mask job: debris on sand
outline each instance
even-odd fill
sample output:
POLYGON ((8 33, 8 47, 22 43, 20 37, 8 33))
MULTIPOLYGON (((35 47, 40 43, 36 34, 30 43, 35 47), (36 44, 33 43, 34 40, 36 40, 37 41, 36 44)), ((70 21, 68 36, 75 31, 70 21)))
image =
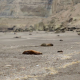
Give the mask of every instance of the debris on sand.
POLYGON ((21 36, 15 36, 17 37, 13 37, 16 38, 21 38, 21 36))
POLYGON ((38 67, 40 65, 35 65, 38 67))
POLYGON ((63 41, 61 38, 59 41, 63 41))
POLYGON ((56 35, 59 36, 61 35, 56 35))
POLYGON ((60 51, 56 51, 59 53, 63 53, 63 51, 61 49, 60 51))
POLYGON ((6 65, 6 67, 11 67, 13 65, 6 65))
POLYGON ((51 43, 48 44, 44 43, 39 46, 53 46, 53 44, 51 43))
POLYGON ((25 51, 21 54, 32 55, 42 55, 42 53, 37 51, 32 50, 29 50, 25 51))

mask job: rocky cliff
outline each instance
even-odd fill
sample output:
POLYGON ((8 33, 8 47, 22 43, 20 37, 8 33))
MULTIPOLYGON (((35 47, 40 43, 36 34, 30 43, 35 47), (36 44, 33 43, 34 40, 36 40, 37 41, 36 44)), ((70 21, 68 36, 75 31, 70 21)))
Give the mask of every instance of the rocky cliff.
MULTIPOLYGON (((76 24, 76 25, 80 23, 80 0, 0 0, 0 27, 2 27, 6 25, 9 27, 11 27, 15 25, 21 27, 27 27, 31 25, 33 26, 37 23, 42 22, 44 22, 44 24, 48 24, 48 22, 49 22, 54 19, 55 19, 55 21, 54 25, 59 25, 64 22, 65 22, 71 18, 75 18, 73 19, 76 20, 70 23, 67 23, 64 25, 69 24, 76 24)), ((52 25, 51 23, 49 26, 52 25)))
POLYGON ((51 9, 51 5, 53 0, 0 0, 0 16, 6 16, 10 17, 8 16, 15 17, 29 16, 40 16, 44 17, 49 15, 51 13, 49 13, 51 9))
POLYGON ((0 0, 0 16, 16 17, 29 16, 37 16, 46 17, 51 15, 54 14, 58 13, 63 10, 69 10, 67 9, 71 8, 78 3, 80 3, 80 0, 0 0))

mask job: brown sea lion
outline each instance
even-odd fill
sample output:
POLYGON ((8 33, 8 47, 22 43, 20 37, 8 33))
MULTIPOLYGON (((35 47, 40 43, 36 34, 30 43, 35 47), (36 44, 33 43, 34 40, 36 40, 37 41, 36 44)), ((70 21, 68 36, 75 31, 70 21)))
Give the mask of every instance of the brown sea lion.
POLYGON ((33 55, 41 55, 43 53, 36 51, 32 50, 29 50, 25 51, 21 54, 33 55))
POLYGON ((53 46, 53 44, 51 43, 49 44, 45 45, 47 46, 53 46))

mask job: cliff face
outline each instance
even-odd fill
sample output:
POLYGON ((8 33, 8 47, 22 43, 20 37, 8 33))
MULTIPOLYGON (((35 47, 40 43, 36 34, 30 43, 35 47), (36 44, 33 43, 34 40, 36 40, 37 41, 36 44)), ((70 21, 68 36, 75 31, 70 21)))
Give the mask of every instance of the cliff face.
POLYGON ((51 9, 51 6, 52 0, 0 0, 0 16, 9 16, 7 17, 11 16, 15 17, 14 16, 18 17, 25 16, 42 16, 43 17, 48 16, 51 9))
MULTIPOLYGON (((53 25, 58 25, 65 21, 70 19, 71 17, 74 18, 75 21, 74 21, 68 24, 74 24, 74 25, 79 24, 80 26, 80 0, 0 0, 0 27, 1 27, 5 26, 10 27, 15 25, 19 27, 26 27, 24 26, 29 27, 31 25, 33 26, 38 23, 43 21, 43 22, 47 24, 47 22, 52 21, 50 20, 54 18, 55 20, 55 24, 53 25), (3 17, 7 17, 8 18, 3 18, 3 17)), ((65 23, 67 24, 69 23, 65 23)))
POLYGON ((67 10, 73 8, 76 4, 80 3, 80 0, 53 0, 53 5, 52 3, 53 8, 53 10, 52 8, 53 13, 58 13, 63 10, 67 10))
POLYGON ((80 3, 80 0, 0 0, 0 16, 9 16, 7 17, 11 16, 14 17, 29 16, 37 16, 46 17, 51 15, 54 14, 58 13, 63 10, 69 10, 67 9, 71 8, 78 3, 80 3))

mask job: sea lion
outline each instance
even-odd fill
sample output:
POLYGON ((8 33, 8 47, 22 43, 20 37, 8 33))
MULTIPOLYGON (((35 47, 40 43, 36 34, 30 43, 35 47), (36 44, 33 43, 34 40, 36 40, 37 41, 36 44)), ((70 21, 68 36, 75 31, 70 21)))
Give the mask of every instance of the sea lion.
POLYGON ((53 44, 51 43, 49 44, 45 45, 47 46, 53 46, 53 44))
POLYGON ((33 55, 41 55, 43 53, 36 51, 32 50, 29 50, 25 51, 21 54, 33 55))
POLYGON ((53 46, 53 44, 51 43, 48 44, 44 43, 39 46, 42 46, 46 47, 49 46, 53 46))

